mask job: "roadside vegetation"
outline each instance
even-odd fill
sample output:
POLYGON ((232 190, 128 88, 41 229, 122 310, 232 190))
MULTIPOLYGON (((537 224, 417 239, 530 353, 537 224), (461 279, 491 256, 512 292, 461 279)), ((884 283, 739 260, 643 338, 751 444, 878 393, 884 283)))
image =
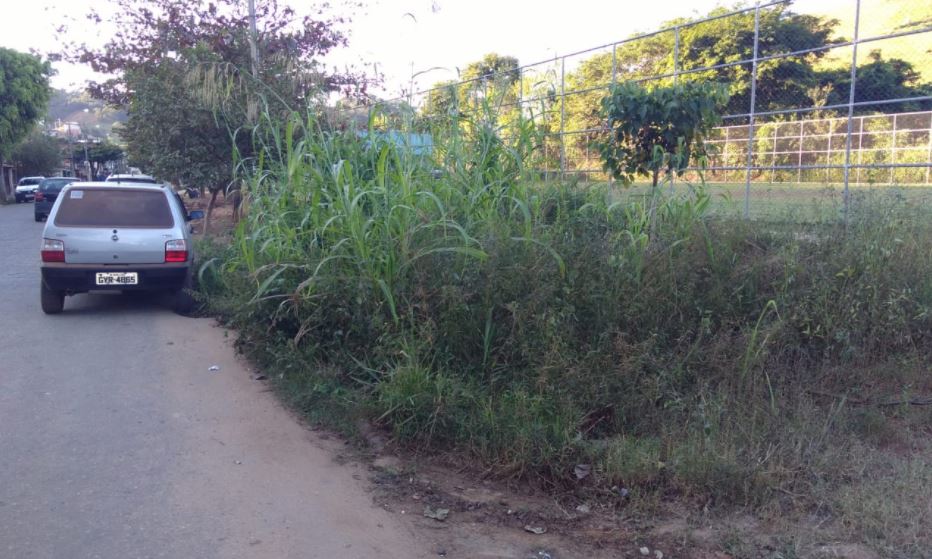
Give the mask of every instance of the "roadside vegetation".
POLYGON ((0 165, 0 203, 5 203, 13 199, 14 184, 10 184, 6 173, 3 169, 4 163, 8 163, 12 152, 29 134, 46 109, 50 97, 49 78, 52 72, 50 64, 37 55, 18 52, 12 49, 0 48, 0 165))
POLYGON ((270 371, 292 404, 318 421, 348 426, 363 418, 390 430, 399 442, 427 452, 467 457, 481 472, 598 494, 627 506, 650 511, 673 497, 713 511, 739 508, 812 514, 893 555, 920 556, 932 543, 920 526, 931 521, 932 478, 925 441, 932 417, 932 381, 926 373, 932 318, 932 251, 928 208, 902 196, 879 197, 852 212, 848 221, 760 223, 710 216, 710 196, 702 184, 678 185, 673 196, 661 185, 642 196, 620 196, 606 185, 541 182, 526 164, 540 144, 533 121, 518 117, 503 128, 488 105, 477 117, 455 112, 433 129, 434 149, 429 157, 378 130, 382 115, 373 111, 366 130, 340 129, 314 116, 273 123, 259 166, 248 174, 248 212, 229 245, 215 246, 200 278, 213 307, 241 332, 240 344, 270 371))

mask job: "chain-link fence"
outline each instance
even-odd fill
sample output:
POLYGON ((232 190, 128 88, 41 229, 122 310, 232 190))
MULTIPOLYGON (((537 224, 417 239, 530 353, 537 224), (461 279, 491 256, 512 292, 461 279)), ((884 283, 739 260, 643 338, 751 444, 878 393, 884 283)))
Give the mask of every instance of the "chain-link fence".
POLYGON ((678 21, 673 27, 523 66, 509 66, 506 59, 484 60, 485 66, 468 79, 404 96, 407 103, 428 118, 456 104, 458 109, 493 105, 497 120, 506 121, 518 114, 534 118, 542 134, 542 146, 532 164, 542 178, 569 178, 593 181, 609 180, 599 159, 598 143, 605 130, 599 103, 613 84, 625 81, 669 85, 684 81, 711 80, 727 84, 730 96, 721 125, 710 138, 713 154, 701 176, 710 184, 728 194, 737 210, 747 216, 797 202, 826 197, 846 212, 853 190, 891 184, 923 192, 932 184, 932 6, 928 0, 851 0, 828 3, 815 0, 780 0, 732 11, 720 9, 701 19, 678 21))

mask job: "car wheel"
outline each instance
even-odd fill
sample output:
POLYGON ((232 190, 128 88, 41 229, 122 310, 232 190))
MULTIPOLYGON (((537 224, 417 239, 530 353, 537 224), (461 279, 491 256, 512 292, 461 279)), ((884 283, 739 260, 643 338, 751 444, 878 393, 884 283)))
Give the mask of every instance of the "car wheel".
POLYGON ((23 200, 21 196, 17 195, 15 197, 15 202, 18 204, 23 202, 23 200))
POLYGON ((41 305, 42 309, 45 314, 57 314, 63 312, 65 293, 60 291, 56 291, 49 288, 43 280, 40 289, 41 305))
POLYGON ((35 214, 34 217, 35 221, 38 222, 42 222, 43 220, 43 216, 40 214, 35 214))
POLYGON ((194 297, 193 292, 196 287, 192 277, 190 275, 185 281, 184 286, 173 294, 172 299, 172 308, 175 313, 184 316, 188 316, 194 313, 197 309, 199 304, 196 298, 194 297))

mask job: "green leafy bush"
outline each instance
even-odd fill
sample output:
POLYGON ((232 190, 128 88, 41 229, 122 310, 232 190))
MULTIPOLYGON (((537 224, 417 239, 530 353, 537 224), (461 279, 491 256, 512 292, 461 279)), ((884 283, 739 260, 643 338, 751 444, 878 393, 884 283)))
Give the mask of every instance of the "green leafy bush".
POLYGON ((653 186, 657 186, 661 171, 669 174, 680 173, 706 156, 705 138, 720 121, 720 114, 728 99, 727 88, 718 84, 706 82, 688 82, 676 85, 646 87, 637 82, 625 82, 612 86, 609 93, 602 101, 602 116, 606 119, 608 130, 607 137, 599 146, 605 169, 626 185, 633 183, 638 175, 651 176, 653 186))

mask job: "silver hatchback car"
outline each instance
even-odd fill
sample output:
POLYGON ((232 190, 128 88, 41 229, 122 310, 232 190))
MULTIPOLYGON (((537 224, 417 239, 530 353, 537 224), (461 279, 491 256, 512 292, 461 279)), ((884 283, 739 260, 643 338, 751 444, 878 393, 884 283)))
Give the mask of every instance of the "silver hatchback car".
POLYGON ((191 311, 195 302, 190 293, 193 283, 193 252, 190 220, 203 218, 203 212, 196 211, 188 213, 181 199, 166 185, 124 185, 100 182, 78 182, 65 186, 51 210, 44 230, 41 251, 41 307, 46 314, 62 313, 65 296, 97 290, 144 291, 172 293, 174 310, 183 314, 191 311))

